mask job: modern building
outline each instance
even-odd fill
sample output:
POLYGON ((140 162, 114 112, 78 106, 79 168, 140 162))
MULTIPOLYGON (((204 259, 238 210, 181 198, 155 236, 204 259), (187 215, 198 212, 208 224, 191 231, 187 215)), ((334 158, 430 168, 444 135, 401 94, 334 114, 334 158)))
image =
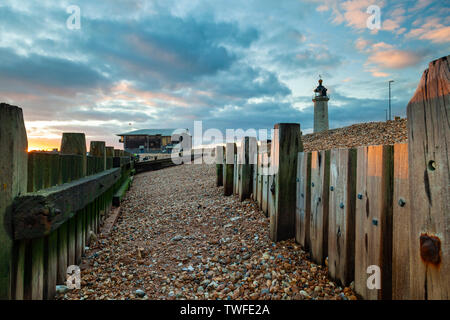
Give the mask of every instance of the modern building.
POLYGON ((189 129, 143 129, 141 130, 137 130, 125 133, 117 134, 120 138, 119 142, 124 143, 124 150, 131 153, 170 153, 173 147, 183 141, 183 139, 190 138, 189 129))
POLYGON ((312 100, 314 103, 314 133, 318 132, 327 131, 329 130, 328 109, 328 105, 329 97, 327 94, 327 90, 322 84, 322 78, 319 81, 319 86, 314 90, 315 94, 312 100))

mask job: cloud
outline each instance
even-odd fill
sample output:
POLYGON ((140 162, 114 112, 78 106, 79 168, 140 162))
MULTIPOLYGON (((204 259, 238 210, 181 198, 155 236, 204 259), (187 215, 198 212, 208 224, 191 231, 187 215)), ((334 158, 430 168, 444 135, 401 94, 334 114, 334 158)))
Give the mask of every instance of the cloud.
MULTIPOLYGON (((81 30, 71 31, 66 28, 66 6, 73 3, 67 0, 55 3, 49 0, 31 1, 21 4, 11 0, 3 0, 0 5, 0 99, 23 107, 30 136, 48 135, 52 139, 67 130, 84 131, 91 138, 111 141, 120 147, 113 133, 130 130, 128 122, 139 128, 164 127, 189 127, 193 120, 203 120, 207 127, 272 127, 275 122, 300 122, 305 130, 312 127, 313 106, 310 94, 318 73, 327 78, 333 95, 330 105, 332 126, 369 120, 376 115, 383 120, 382 100, 369 100, 367 111, 365 97, 382 96, 379 92, 374 93, 374 83, 392 74, 396 80, 401 71, 406 78, 420 72, 419 67, 408 69, 423 56, 422 51, 413 49, 404 39, 414 17, 404 1, 397 2, 356 0, 289 0, 278 2, 270 0, 227 1, 185 0, 130 0, 107 3, 78 0, 82 15, 81 30), (381 6, 385 32, 361 34, 366 29, 367 7, 373 4, 381 6), (343 90, 361 98, 354 100, 334 93, 334 87, 341 83, 343 90), (391 32, 402 35, 390 40, 391 32)), ((442 52, 446 30, 439 30, 448 25, 446 17, 431 19, 436 14, 435 7, 420 1, 427 11, 413 27, 412 38, 432 42, 432 54, 442 52)))
MULTIPOLYGON (((405 13, 406 13, 405 9, 402 8, 404 7, 397 7, 397 8, 390 12, 390 18, 385 20, 384 21, 382 27, 383 30, 388 31, 393 31, 397 30, 397 32, 401 29, 401 25, 405 20, 405 13)), ((400 33, 402 33, 401 30, 400 33)))
POLYGON ((326 5, 321 5, 315 9, 317 10, 315 11, 322 12, 330 10, 328 9, 330 8, 326 5))
POLYGON ((355 42, 355 47, 361 52, 365 51, 364 50, 371 42, 367 40, 362 38, 358 38, 355 42))
POLYGON ((348 0, 340 3, 340 9, 336 8, 335 13, 336 16, 334 20, 335 23, 339 24, 345 21, 347 25, 355 29, 367 29, 367 19, 369 18, 370 14, 367 13, 367 8, 372 5, 378 5, 381 9, 384 5, 384 1, 362 0, 348 0))
MULTIPOLYGON (((407 38, 416 38, 422 40, 428 40, 434 43, 445 43, 450 42, 450 26, 447 26, 441 23, 441 18, 437 17, 428 17, 424 23, 418 28, 414 28, 409 31, 406 35, 407 38)), ((420 24, 421 20, 417 20, 412 24, 416 26, 420 24)))
POLYGON ((432 3, 432 0, 417 0, 415 5, 409 8, 409 11, 416 11, 425 9, 428 6, 432 3))
POLYGON ((13 49, 7 48, 0 48, 0 73, 3 79, 16 80, 21 80, 26 83, 32 82, 44 86, 75 89, 88 88, 109 82, 109 80, 91 66, 85 64, 77 61, 73 61, 56 57, 43 56, 32 53, 26 56, 17 54, 13 49))
POLYGON ((379 51, 372 54, 368 59, 368 63, 373 63, 381 67, 393 69, 401 69, 417 65, 423 59, 423 55, 417 53, 412 51, 397 50, 393 49, 395 50, 379 51))
POLYGON ((386 77, 390 76, 390 74, 385 72, 383 72, 376 68, 372 68, 367 70, 372 73, 373 76, 378 78, 379 77, 386 77))

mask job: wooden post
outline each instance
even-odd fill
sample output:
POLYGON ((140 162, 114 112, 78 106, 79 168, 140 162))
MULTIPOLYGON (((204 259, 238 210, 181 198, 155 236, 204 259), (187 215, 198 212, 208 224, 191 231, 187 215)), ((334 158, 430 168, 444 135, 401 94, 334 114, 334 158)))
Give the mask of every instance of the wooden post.
POLYGON ((12 270, 13 252, 13 242, 11 237, 12 231, 10 225, 4 225, 5 217, 10 214, 10 206, 17 195, 26 193, 27 189, 27 153, 28 145, 22 112, 21 108, 2 103, 0 105, 0 136, 2 140, 0 146, 0 245, 0 300, 5 299, 12 299, 14 295, 13 285, 23 287, 23 283, 14 283, 13 279, 16 273, 12 270))
POLYGON ((31 240, 31 275, 31 296, 27 297, 33 300, 43 300, 44 286, 44 238, 37 238, 31 240))
POLYGON ((274 134, 271 146, 271 175, 274 175, 273 179, 274 183, 270 191, 274 196, 274 209, 270 216, 270 236, 273 241, 279 241, 295 237, 295 219, 296 197, 296 175, 298 156, 298 152, 303 151, 303 147, 300 132, 300 125, 296 123, 281 123, 274 126, 274 134))
POLYGON ((411 299, 450 299, 450 177, 449 173, 450 133, 450 55, 431 62, 425 71, 413 97, 407 107, 408 127, 409 179, 410 183, 411 215, 411 264, 410 268, 411 280, 411 299))
MULTIPOLYGON (((55 293, 57 270, 57 231, 53 231, 48 237, 33 239, 29 242, 20 240, 19 242, 23 242, 25 251, 31 245, 31 260, 24 259, 30 265, 25 269, 28 273, 24 278, 28 283, 25 284, 29 291, 24 292, 24 298, 37 300, 53 298, 55 293)), ((54 186, 60 183, 61 173, 61 163, 59 154, 53 154, 38 152, 31 152, 28 158, 28 192, 34 192, 54 186)))
POLYGON ((106 169, 110 169, 113 168, 113 163, 114 151, 114 147, 107 146, 106 148, 105 146, 106 158, 106 169))
POLYGON ((53 299, 55 294, 57 282, 58 252, 58 230, 55 230, 49 235, 44 239, 44 288, 44 292, 43 299, 53 299))
POLYGON ((63 133, 62 137, 61 146, 61 154, 67 154, 65 155, 71 154, 80 155, 84 158, 81 163, 82 167, 81 171, 83 177, 87 175, 87 163, 86 158, 87 154, 86 149, 86 141, 84 133, 63 133))
MULTIPOLYGON (((93 157, 98 157, 102 159, 103 167, 102 166, 103 170, 102 171, 106 170, 106 151, 105 142, 101 141, 91 141, 90 146, 90 155, 95 156, 93 157)), ((123 156, 123 152, 121 149, 121 156, 123 156)))
POLYGON ((239 193, 239 197, 240 201, 250 198, 251 193, 252 181, 252 169, 251 165, 250 160, 252 156, 251 154, 254 149, 254 144, 256 143, 256 139, 253 137, 244 137, 242 140, 240 149, 239 150, 239 159, 238 163, 239 177, 238 187, 239 193))
POLYGON ((226 146, 226 156, 224 168, 225 168, 224 179, 224 194, 225 196, 229 196, 233 194, 234 176, 234 160, 236 153, 236 144, 234 143, 227 143, 226 146))
MULTIPOLYGON (((99 168, 100 172, 106 170, 106 153, 105 142, 101 141, 91 141, 90 146, 90 155, 92 155, 98 159, 99 161, 99 168)), ((95 212, 93 214, 93 230, 96 234, 98 232, 100 225, 100 207, 98 203, 97 204, 95 208, 95 212)), ((119 155, 120 153, 120 157, 124 157, 124 151, 120 149, 119 155)))
POLYGON ((328 267, 330 278, 337 280, 342 286, 349 286, 354 279, 354 265, 355 217, 356 185, 356 149, 331 149, 330 170, 329 214, 328 243, 328 267))
POLYGON ((312 260, 319 264, 324 264, 328 251, 328 225, 329 203, 329 187, 330 165, 330 150, 325 151, 313 151, 311 158, 311 203, 310 226, 310 230, 311 254, 312 260))
MULTIPOLYGON (((238 157, 237 151, 235 155, 234 158, 234 164, 233 177, 234 175, 233 182, 233 193, 237 195, 238 193, 238 181, 239 177, 238 172, 238 157)), ((236 146, 236 148, 236 152, 238 149, 236 146)))
POLYGON ((262 153, 259 152, 258 154, 257 173, 257 200, 258 206, 261 210, 262 206, 262 176, 263 178, 262 171, 262 153))
POLYGON ((215 160, 216 164, 216 187, 223 186, 223 179, 224 181, 223 172, 224 161, 225 151, 225 147, 223 146, 216 146, 215 160))
MULTIPOLYGON (((68 265, 79 264, 84 250, 85 240, 87 230, 83 228, 84 212, 80 211, 72 218, 68 221, 68 265)), ((72 165, 79 164, 81 167, 81 177, 76 177, 79 178, 86 176, 87 172, 87 162, 85 133, 63 133, 63 138, 61 144, 61 155, 70 154, 82 157, 78 161, 77 157, 72 165)))
POLYGON ((310 250, 310 227, 311 205, 311 153, 299 152, 298 155, 297 178, 297 190, 296 188, 297 196, 296 223, 296 241, 301 245, 304 250, 310 250))
POLYGON ((392 298, 395 300, 405 300, 410 299, 410 290, 409 285, 410 281, 410 277, 409 273, 410 269, 409 263, 410 259, 410 219, 411 211, 409 191, 408 154, 408 144, 394 144, 394 152, 393 205, 393 231, 392 276, 392 298))
POLYGON ((266 216, 267 218, 268 214, 268 202, 269 188, 268 184, 269 176, 268 172, 269 168, 268 166, 269 164, 269 154, 270 153, 266 152, 262 154, 262 168, 263 172, 262 181, 262 210, 266 216))
POLYGON ((357 194, 355 216, 355 291, 364 298, 369 300, 384 299, 391 299, 392 295, 392 173, 393 167, 392 146, 371 146, 357 148, 357 185, 356 190, 357 194), (381 275, 381 289, 376 288, 375 274, 381 275), (375 270, 367 269, 372 265, 380 268, 380 274, 375 270), (367 286, 369 276, 373 276, 369 282, 374 284, 373 289, 367 286))
POLYGON ((64 284, 66 280, 66 275, 68 264, 68 223, 65 223, 59 227, 57 231, 58 231, 58 238, 57 255, 58 259, 57 270, 57 284, 64 284))

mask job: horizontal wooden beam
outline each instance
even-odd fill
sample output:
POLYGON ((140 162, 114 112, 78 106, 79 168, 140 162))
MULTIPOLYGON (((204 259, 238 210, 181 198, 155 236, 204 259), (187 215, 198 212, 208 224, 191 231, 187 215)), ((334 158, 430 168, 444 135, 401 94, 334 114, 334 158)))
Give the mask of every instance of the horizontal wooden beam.
POLYGON ((12 209, 12 213, 8 220, 12 227, 13 237, 16 240, 42 237, 49 234, 73 216, 77 211, 82 209, 92 202, 117 182, 120 178, 121 173, 119 168, 115 168, 61 185, 31 193, 15 198, 12 209))

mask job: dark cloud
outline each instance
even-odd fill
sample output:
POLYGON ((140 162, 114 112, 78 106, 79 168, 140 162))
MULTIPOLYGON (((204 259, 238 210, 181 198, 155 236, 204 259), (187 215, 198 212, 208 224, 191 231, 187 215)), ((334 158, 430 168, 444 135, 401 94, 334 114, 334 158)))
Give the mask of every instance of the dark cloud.
POLYGON ((55 57, 51 57, 35 54, 30 54, 26 56, 16 54, 12 49, 0 48, 0 73, 3 79, 19 79, 26 83, 36 83, 42 86, 78 89, 79 88, 91 88, 107 81, 108 80, 90 66, 83 63, 55 57))

